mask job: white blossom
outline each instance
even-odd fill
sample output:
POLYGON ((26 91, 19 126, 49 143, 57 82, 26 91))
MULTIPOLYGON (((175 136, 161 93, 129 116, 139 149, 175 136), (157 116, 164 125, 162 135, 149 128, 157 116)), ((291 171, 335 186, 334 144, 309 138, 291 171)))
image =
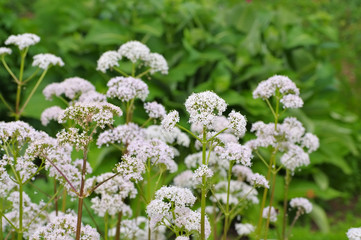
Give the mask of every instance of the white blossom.
POLYGON ((291 207, 293 208, 297 208, 300 212, 301 214, 305 214, 303 213, 309 214, 312 210, 312 204, 308 199, 299 197, 301 198, 295 198, 291 199, 290 204, 291 207))
POLYGON ((10 55, 12 52, 13 51, 9 48, 4 47, 0 47, 0 57, 2 55, 6 55, 6 54, 10 55))
POLYGON ((230 124, 229 127, 233 130, 234 134, 238 137, 243 137, 246 131, 246 119, 243 115, 238 112, 235 112, 233 109, 229 116, 228 115, 228 120, 230 124))
POLYGON ((299 90, 296 86, 288 77, 279 75, 276 75, 264 81, 260 82, 256 89, 253 92, 253 96, 254 98, 258 98, 267 99, 276 94, 276 90, 278 90, 280 94, 285 95, 290 94, 299 95, 299 90))
POLYGON ((310 164, 310 162, 309 155, 300 147, 296 145, 292 145, 288 150, 287 152, 283 154, 280 160, 283 165, 288 169, 292 171, 293 171, 297 168, 302 166, 306 166, 310 164))
POLYGON ((255 227, 251 224, 247 223, 243 224, 241 223, 237 223, 236 225, 235 223, 235 228, 237 233, 239 236, 243 236, 251 234, 253 231, 254 233, 255 227))
POLYGON ((96 70, 102 71, 104 73, 109 69, 113 68, 115 66, 119 66, 119 63, 117 63, 121 60, 122 56, 116 51, 106 51, 108 52, 104 52, 98 60, 97 62, 97 66, 96 70))
POLYGON ((270 220, 270 222, 276 222, 277 220, 278 213, 274 207, 271 207, 271 211, 269 206, 268 206, 264 208, 263 211, 262 217, 266 219, 269 218, 270 220))
POLYGON ((269 183, 263 175, 256 173, 254 174, 250 177, 249 181, 251 185, 258 186, 266 188, 269 188, 269 183))
POLYGON ((57 121, 59 117, 63 112, 64 110, 57 106, 53 106, 53 107, 48 108, 43 111, 41 115, 41 122, 43 126, 47 126, 51 120, 53 120, 57 121))
POLYGON ((168 65, 164 57, 161 55, 157 53, 150 53, 147 57, 145 63, 145 65, 150 67, 150 73, 160 72, 163 74, 168 74, 168 65))
POLYGON ((121 45, 118 51, 121 57, 125 57, 134 63, 138 60, 146 61, 149 57, 150 51, 148 47, 142 43, 138 41, 130 41, 126 43, 122 45, 121 45))
POLYGON ((21 50, 28 47, 32 45, 34 45, 40 41, 40 37, 34 34, 30 33, 23 33, 25 34, 13 35, 9 36, 5 42, 6 45, 13 44, 17 46, 21 50))
POLYGON ((166 111, 163 105, 160 104, 154 101, 152 102, 150 102, 144 103, 144 108, 146 112, 149 116, 151 118, 156 119, 160 118, 161 119, 166 115, 166 111))
POLYGON ((179 114, 176 110, 172 110, 174 111, 169 112, 163 119, 161 123, 163 128, 167 131, 171 132, 175 127, 175 125, 179 122, 180 118, 179 119, 179 114))
POLYGON ((310 153, 317 150, 319 147, 319 141, 318 137, 313 134, 309 133, 306 133, 301 140, 301 146, 306 148, 308 149, 308 153, 310 153))
POLYGON ((129 123, 124 125, 120 125, 112 129, 107 130, 99 134, 99 136, 97 140, 97 144, 99 148, 103 145, 107 145, 107 146, 111 143, 120 143, 124 145, 128 144, 132 141, 137 138, 143 138, 145 137, 145 133, 144 129, 140 128, 141 127, 136 124, 131 122, 129 123))
POLYGON ((95 87, 88 81, 84 79, 78 77, 74 77, 72 78, 68 78, 63 81, 64 82, 57 83, 53 83, 44 88, 43 93, 45 97, 47 100, 51 100, 53 95, 57 96, 58 97, 62 95, 63 94, 68 98, 72 100, 76 97, 87 92, 91 91, 95 91, 95 87))
POLYGON ((51 66, 59 65, 60 66, 64 66, 64 63, 61 58, 56 56, 52 54, 47 53, 45 54, 38 54, 33 57, 34 61, 33 60, 32 66, 37 66, 42 69, 46 70, 47 69, 51 66))
POLYGON ((197 182, 193 180, 193 175, 194 175, 193 171, 189 170, 185 170, 187 171, 184 171, 175 177, 173 180, 175 186, 185 188, 194 188, 197 183, 197 182))
POLYGON ((280 99, 280 101, 283 105, 283 108, 299 108, 303 107, 303 102, 302 97, 301 99, 298 95, 292 94, 288 94, 284 96, 280 99))
POLYGON ((145 130, 146 139, 151 139, 156 138, 170 144, 177 144, 183 146, 188 147, 190 143, 190 140, 187 134, 183 133, 179 128, 175 127, 173 129, 171 132, 165 130, 162 126, 156 125, 152 125, 148 127, 145 130))
POLYGON ((58 119, 59 123, 63 123, 69 120, 73 120, 83 128, 87 129, 91 123, 94 123, 101 128, 105 128, 106 125, 112 125, 114 120, 113 118, 116 116, 121 116, 122 112, 120 108, 112 104, 105 102, 90 102, 88 103, 78 102, 73 106, 71 106, 65 109, 58 119))
POLYGON ((193 177, 193 179, 197 181, 197 180, 199 181, 204 175, 207 178, 211 178, 213 176, 213 172, 210 168, 209 169, 207 165, 202 165, 197 169, 195 171, 193 177))
POLYGON ((253 157, 252 152, 250 148, 246 146, 242 146, 241 144, 237 143, 229 142, 223 147, 218 146, 215 148, 215 152, 218 153, 219 157, 223 160, 225 160, 231 162, 231 161, 235 161, 235 163, 241 163, 246 166, 251 166, 251 158, 253 157))
POLYGON ((221 115, 226 109, 227 105, 225 101, 213 92, 209 91, 198 93, 194 93, 188 97, 185 103, 186 109, 190 115, 189 123, 198 123, 209 128, 211 127, 215 117, 221 115))
POLYGON ((361 240, 361 228, 352 228, 348 229, 348 230, 346 234, 349 240, 361 240))
MULTIPOLYGON (((30 237, 30 240, 40 240, 44 239, 61 240, 71 240, 75 238, 77 223, 77 217, 73 214, 58 214, 60 215, 49 218, 48 223, 46 226, 38 228, 36 232, 30 237)), ((96 240, 100 239, 100 236, 96 229, 88 225, 83 225, 82 223, 81 228, 81 240, 96 240)))
POLYGON ((110 79, 106 86, 108 86, 107 97, 113 98, 117 98, 124 102, 127 102, 133 99, 138 98, 142 100, 143 101, 145 100, 149 93, 148 86, 140 79, 135 78, 131 77, 116 77, 111 79, 110 79))

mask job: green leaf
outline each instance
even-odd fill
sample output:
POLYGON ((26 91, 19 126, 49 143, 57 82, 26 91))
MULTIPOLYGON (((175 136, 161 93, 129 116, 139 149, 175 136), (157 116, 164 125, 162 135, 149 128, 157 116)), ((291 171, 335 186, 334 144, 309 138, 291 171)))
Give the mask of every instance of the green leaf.
POLYGON ((105 21, 95 21, 86 37, 85 38, 85 42, 87 43, 91 43, 101 45, 106 45, 115 44, 119 45, 129 40, 128 32, 127 28, 120 24, 117 24, 111 21, 105 21))
POLYGON ((144 18, 142 19, 137 19, 140 20, 136 22, 133 27, 133 31, 141 33, 148 34, 152 35, 156 37, 160 37, 164 32, 164 29, 161 20, 158 18, 144 18))
POLYGON ((320 170, 316 168, 313 172, 313 177, 316 183, 321 190, 326 190, 329 186, 329 181, 328 177, 325 173, 320 170))
POLYGON ((314 222, 315 222, 322 232, 326 233, 330 231, 330 227, 327 215, 324 209, 320 207, 320 206, 314 203, 313 204, 313 209, 310 215, 314 222))

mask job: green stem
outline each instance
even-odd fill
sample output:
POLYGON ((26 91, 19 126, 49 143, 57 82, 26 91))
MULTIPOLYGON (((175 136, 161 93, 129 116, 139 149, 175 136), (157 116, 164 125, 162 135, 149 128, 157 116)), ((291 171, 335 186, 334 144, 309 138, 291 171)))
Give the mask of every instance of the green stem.
POLYGON ((203 141, 198 137, 195 135, 190 131, 182 126, 178 124, 176 124, 177 127, 185 131, 195 138, 196 139, 201 142, 203 141))
POLYGON ((283 205, 283 220, 282 235, 282 239, 285 240, 286 238, 286 231, 287 223, 286 225, 287 219, 287 212, 288 196, 288 192, 290 181, 291 181, 290 172, 288 169, 286 169, 285 184, 284 198, 283 205))
POLYGON ((229 205, 230 187, 231 177, 233 162, 230 162, 229 164, 228 177, 227 182, 228 180, 227 191, 227 199, 226 206, 225 219, 225 223, 223 236, 223 240, 226 240, 227 238, 227 234, 229 227, 229 209, 229 205))
POLYGON ((39 68, 37 68, 30 77, 28 77, 25 81, 24 79, 23 84, 25 84, 35 77, 39 70, 39 68))
POLYGON ((32 97, 35 92, 39 86, 41 82, 45 76, 48 70, 47 68, 42 74, 38 80, 36 84, 29 95, 22 107, 20 111, 18 112, 19 118, 32 97))
POLYGON ((212 139, 214 139, 220 134, 227 130, 229 128, 226 128, 222 130, 209 139, 207 142, 210 142, 214 140, 212 139))
POLYGON ((290 226, 288 234, 285 239, 288 240, 289 237, 296 222, 301 215, 301 211, 298 210, 295 217, 292 222, 290 226))
POLYGON ((85 197, 84 192, 85 181, 86 167, 87 160, 88 148, 86 145, 83 150, 83 163, 81 177, 81 183, 79 195, 78 208, 77 226, 76 231, 76 240, 80 240, 81 230, 81 225, 82 213, 84 197, 85 197))
POLYGON ((151 69, 148 69, 142 73, 138 74, 135 78, 140 78, 145 75, 149 72, 150 72, 151 69))
POLYGON ((108 224, 109 220, 108 222, 109 215, 108 217, 108 212, 106 212, 104 218, 104 226, 105 224, 104 229, 104 240, 108 240, 108 224))
MULTIPOLYGON (((203 175, 202 177, 201 196, 201 240, 205 240, 205 217, 206 199, 206 176, 203 175)), ((203 130, 202 149, 202 164, 205 165, 206 163, 206 147, 207 143, 206 134, 206 128, 204 125, 203 130)))
POLYGON ((19 223, 18 236, 18 240, 22 240, 23 238, 23 187, 22 183, 19 183, 19 223))
MULTIPOLYGON (((3 240, 3 223, 2 218, 3 220, 2 214, 0 217, 0 240, 3 240)), ((3 210, 4 205, 3 207, 3 198, 0 198, 0 210, 1 214, 3 210)))
MULTIPOLYGON (((277 172, 273 171, 272 172, 272 181, 271 186, 272 190, 271 195, 269 206, 269 210, 268 212, 266 226, 265 231, 265 235, 264 239, 267 239, 267 235, 268 233, 270 220, 271 210, 273 204, 275 188, 276 178, 277 172)), ((271 165, 275 166, 275 162, 274 161, 271 165)))
POLYGON ((65 212, 66 208, 66 201, 67 195, 67 191, 64 187, 62 199, 62 212, 65 212))
POLYGON ((126 77, 130 76, 129 75, 125 73, 125 72, 118 68, 117 67, 113 67, 114 70, 126 77))
POLYGON ((1 61, 2 59, 2 62, 5 68, 12 77, 17 84, 19 84, 19 81, 15 75, 11 70, 7 64, 5 60, 4 56, 3 54, 1 61))
POLYGON ((4 97, 3 97, 1 93, 0 94, 0 98, 1 100, 4 104, 10 111, 11 112, 13 113, 13 109, 11 107, 7 102, 4 97))

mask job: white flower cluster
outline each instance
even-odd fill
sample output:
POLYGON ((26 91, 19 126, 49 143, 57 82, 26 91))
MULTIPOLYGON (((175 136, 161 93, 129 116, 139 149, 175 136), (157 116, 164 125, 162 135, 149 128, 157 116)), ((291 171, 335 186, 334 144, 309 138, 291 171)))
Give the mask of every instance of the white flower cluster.
POLYGON ((64 110, 57 106, 52 106, 54 107, 50 107, 44 110, 41 115, 41 121, 42 125, 47 126, 51 120, 53 120, 57 121, 60 115, 62 115, 62 114, 64 110))
POLYGON ((175 177, 173 180, 175 186, 185 188, 193 188, 195 187, 197 182, 194 181, 193 176, 194 175, 193 171, 189 170, 185 170, 187 171, 184 171, 175 177))
POLYGON ((148 56, 150 53, 150 51, 148 47, 142 43, 138 41, 130 41, 120 46, 119 50, 118 48, 118 54, 119 52, 120 56, 125 57, 134 63, 138 60, 144 61, 147 60, 148 56))
POLYGON ((297 208, 300 213, 303 214, 305 213, 308 214, 312 211, 312 204, 308 199, 304 198, 292 198, 290 202, 290 206, 293 208, 297 208))
MULTIPOLYGON (((2 157, 0 161, 0 169, 7 168, 6 165, 13 166, 22 182, 26 181, 37 173, 38 166, 32 161, 36 158, 32 152, 32 147, 33 143, 47 135, 46 133, 37 131, 28 124, 19 120, 14 122, 0 122, 0 149, 5 152, 2 157)), ((6 178, 4 174, 4 182, 6 178)))
POLYGON ((119 62, 123 57, 129 60, 133 63, 140 61, 140 65, 143 65, 149 68, 150 73, 152 74, 156 72, 160 72, 163 74, 168 74, 168 65, 164 57, 157 53, 151 53, 149 48, 141 42, 137 41, 130 41, 121 45, 118 51, 108 51, 102 54, 97 63, 97 69, 105 73, 109 69, 115 66, 119 66, 119 62))
POLYGON ((46 70, 47 69, 51 66, 59 65, 60 66, 64 66, 64 63, 61 58, 56 56, 52 54, 47 53, 45 54, 38 54, 33 57, 34 61, 33 60, 32 66, 37 66, 42 69, 46 70))
POLYGON ((200 181, 204 175, 207 178, 211 178, 213 176, 213 172, 210 168, 209 169, 207 165, 202 165, 197 169, 196 169, 193 176, 193 180, 198 181, 200 181))
POLYGON ((22 50, 32 45, 34 45, 40 41, 40 37, 34 34, 28 33, 23 33, 25 34, 13 35, 9 36, 5 42, 6 45, 13 44, 17 46, 20 50, 22 50))
POLYGON ((243 224, 241 223, 237 223, 236 225, 235 223, 235 228, 238 235, 241 236, 245 236, 251 234, 253 231, 254 233, 255 227, 251 224, 247 223, 243 224))
POLYGON ((162 126, 156 125, 151 125, 145 129, 146 138, 149 139, 155 139, 153 138, 159 139, 169 144, 177 144, 186 147, 188 147, 190 143, 190 140, 187 134, 183 133, 179 128, 175 127, 173 128, 172 132, 166 131, 162 126))
POLYGON ((245 146, 243 146, 239 143, 229 142, 223 147, 219 146, 215 148, 215 152, 219 155, 219 158, 226 161, 227 162, 231 162, 240 163, 246 166, 251 166, 252 151, 249 147, 245 146))
POLYGON ((269 183, 264 176, 258 173, 256 173, 251 176, 249 181, 251 185, 258 187, 270 188, 269 187, 269 183))
POLYGON ((348 229, 348 230, 346 234, 349 240, 361 240, 361 228, 352 228, 348 229))
POLYGON ((288 169, 292 171, 301 166, 306 166, 310 163, 309 156, 304 149, 306 147, 308 154, 318 149, 319 145, 318 137, 310 133, 305 133, 305 129, 297 119, 292 117, 288 117, 276 127, 274 123, 266 124, 262 122, 257 122, 252 125, 251 131, 254 132, 257 138, 249 141, 245 144, 252 149, 256 149, 260 147, 265 147, 272 146, 285 154, 281 158, 281 163, 288 169))
POLYGON ((95 87, 88 81, 84 79, 78 77, 74 77, 72 78, 68 78, 63 81, 64 82, 57 83, 53 83, 44 88, 43 93, 45 97, 47 100, 51 100, 53 95, 57 96, 58 97, 62 95, 63 94, 68 98, 72 100, 77 97, 87 92, 94 91, 95 91, 95 87))
MULTIPOLYGON (((50 222, 46 226, 38 228, 36 232, 30 237, 30 240, 40 240, 44 239, 61 240, 70 240, 75 239, 76 230, 77 222, 77 218, 74 213, 64 214, 62 213, 57 216, 52 216, 48 221, 50 222)), ((81 240, 100 240, 100 236, 96 229, 88 225, 83 225, 82 223, 81 230, 81 240)))
POLYGON ((235 135, 238 137, 243 137, 246 131, 246 118, 241 114, 232 110, 228 117, 229 125, 230 128, 234 131, 234 135, 235 135))
MULTIPOLYGON (((189 208, 193 205, 196 199, 192 193, 189 189, 172 186, 170 187, 163 187, 157 191, 155 195, 155 199, 151 201, 147 207, 146 211, 150 219, 150 227, 153 229, 160 225, 168 225, 170 224, 174 226, 173 229, 178 229, 179 232, 185 233, 186 236, 188 236, 194 232, 200 233, 201 223, 201 215, 199 212, 193 211, 189 208)), ((205 233, 206 239, 210 236, 210 225, 206 217, 205 228, 205 233)))
POLYGON ((145 134, 144 129, 140 128, 137 124, 133 123, 129 123, 124 125, 120 125, 112 129, 107 130, 99 134, 99 136, 97 140, 97 144, 99 148, 103 145, 107 145, 107 146, 111 143, 120 143, 124 145, 128 144, 132 141, 137 138, 145 138, 145 134))
POLYGON ((119 61, 121 60, 122 56, 116 51, 106 51, 108 52, 104 52, 98 60, 97 62, 97 66, 96 70, 102 71, 104 74, 106 71, 106 70, 110 69, 116 66, 119 66, 119 61))
POLYGON ((70 144, 75 147, 77 151, 78 150, 82 149, 89 144, 91 140, 91 139, 90 135, 89 137, 86 132, 82 132, 77 128, 71 128, 67 129, 63 129, 59 132, 56 135, 57 140, 60 145, 65 145, 70 144))
POLYGON ((270 220, 270 222, 275 222, 277 221, 278 213, 274 207, 272 205, 271 210, 269 206, 268 206, 263 209, 262 217, 266 219, 269 218, 270 220))
POLYGON ((210 129, 214 120, 217 115, 221 115, 226 109, 227 105, 225 101, 213 92, 209 91, 198 93, 194 93, 189 96, 186 101, 185 104, 186 109, 190 115, 189 122, 195 124, 199 124, 210 129))
POLYGON ((131 77, 116 77, 111 79, 110 79, 106 86, 108 86, 107 97, 113 98, 117 98, 124 102, 127 102, 133 99, 138 98, 142 100, 143 101, 145 100, 149 93, 148 86, 140 79, 135 78, 131 77))
POLYGON ((133 183, 128 180, 125 180, 122 176, 118 175, 114 177, 114 173, 105 173, 96 177, 92 177, 86 181, 86 189, 90 190, 93 187, 100 183, 105 182, 95 189, 95 193, 101 195, 95 197, 91 199, 92 206, 91 207, 98 216, 103 217, 107 212, 111 217, 120 212, 124 215, 131 215, 132 211, 130 207, 124 203, 124 199, 128 197, 133 198, 137 195, 137 191, 133 183), (112 178, 109 180, 106 179, 112 178), (107 180, 106 182, 103 181, 107 180))
POLYGON ((166 131, 171 132, 172 132, 175 127, 175 125, 179 122, 180 118, 179 119, 179 114, 176 110, 172 110, 174 111, 169 112, 163 119, 161 123, 162 126, 166 131))
POLYGON ((242 181, 247 180, 249 183, 251 179, 251 178, 253 175, 253 174, 252 170, 248 167, 240 165, 237 164, 232 167, 232 172, 238 179, 242 181))
POLYGON ((0 47, 0 56, 8 54, 9 56, 12 52, 13 51, 9 48, 4 47, 0 47))
POLYGON ((280 101, 283 105, 284 108, 299 108, 303 106, 303 100, 299 96, 299 90, 293 82, 289 78, 285 76, 276 75, 266 80, 261 82, 253 92, 253 97, 258 98, 267 99, 277 94, 278 91, 281 96, 281 100, 280 101))
MULTIPOLYGON (((26 238, 30 236, 40 227, 46 223, 46 219, 47 215, 46 211, 41 211, 45 204, 42 200, 39 204, 32 203, 29 196, 23 191, 23 211, 22 222, 24 226, 30 225, 26 232, 23 233, 26 238)), ((15 226, 15 227, 19 227, 19 213, 20 209, 19 208, 20 204, 19 193, 18 191, 11 193, 7 199, 7 200, 11 202, 12 208, 11 206, 11 211, 5 214, 5 217, 11 221, 15 226)), ((9 223, 6 221, 4 221, 5 227, 9 226, 9 223)))
POLYGON ((120 108, 112 104, 105 102, 92 102, 88 103, 78 102, 73 106, 71 106, 65 109, 58 119, 59 123, 63 123, 69 120, 74 120, 78 124, 84 129, 88 129, 93 122, 99 127, 104 129, 106 125, 112 125, 114 120, 114 116, 121 116, 122 112, 120 108))
POLYGON ((164 106, 154 101, 152 102, 148 102, 144 104, 144 108, 146 112, 149 116, 149 118, 158 119, 163 119, 166 114, 166 110, 165 110, 164 106))

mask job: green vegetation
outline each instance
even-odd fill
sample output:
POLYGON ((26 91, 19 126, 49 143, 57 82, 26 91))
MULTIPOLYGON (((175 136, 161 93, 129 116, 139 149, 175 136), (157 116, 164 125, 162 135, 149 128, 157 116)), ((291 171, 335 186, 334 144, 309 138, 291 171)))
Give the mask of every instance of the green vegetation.
MULTIPOLYGON (((361 98, 361 69, 358 65, 361 51, 359 33, 361 26, 361 11, 358 0, 343 1, 339 0, 299 1, 280 1, 168 0, 123 1, 111 0, 20 0, 16 1, 0 0, 0 37, 1 47, 8 35, 29 32, 42 36, 41 45, 31 49, 31 55, 41 52, 49 52, 61 57, 65 63, 64 68, 54 68, 46 77, 24 112, 25 119, 38 129, 46 130, 49 134, 56 134, 58 125, 54 124, 48 129, 43 127, 38 120, 42 111, 55 103, 46 101, 41 91, 47 84, 75 76, 83 77, 93 83, 99 92, 105 92, 108 77, 95 69, 97 60, 103 51, 117 49, 119 45, 130 40, 138 40, 147 44, 152 51, 162 53, 167 60, 170 68, 168 75, 155 75, 148 83, 150 90, 149 101, 156 100, 163 103, 168 110, 176 109, 185 115, 183 103, 191 93, 212 89, 234 108, 245 114, 251 123, 261 118, 271 120, 267 107, 261 100, 253 100, 251 92, 259 82, 274 74, 286 75, 296 82, 306 106, 301 110, 295 110, 291 113, 302 121, 307 130, 312 132, 320 138, 320 149, 311 155, 311 165, 294 176, 289 191, 289 197, 301 196, 311 198, 317 209, 308 220, 304 218, 304 227, 295 227, 293 239, 344 239, 347 228, 361 226, 360 209, 351 209, 346 206, 347 214, 341 218, 336 218, 329 201, 338 198, 346 205, 353 205, 361 191, 361 163, 360 159, 361 143, 361 109, 359 105, 361 98), (335 218, 328 219, 329 214, 335 218)), ((111 167, 117 160, 109 149, 96 150, 89 158, 96 174, 99 166, 111 167)), ((0 68, 1 94, 15 104, 16 85, 9 84, 10 79, 5 69, 0 68)), ((10 121, 5 104, 0 104, 1 120, 10 121)), ((283 192, 279 189, 275 201, 281 203, 283 192)), ((18 59, 9 56, 10 62, 17 63, 18 59)), ((254 169, 260 169, 259 163, 254 163, 254 169)), ((30 88, 25 90, 26 95, 30 93, 30 88)), ((135 120, 142 117, 135 115, 135 120)), ((284 181, 281 177, 278 182, 284 181)))

